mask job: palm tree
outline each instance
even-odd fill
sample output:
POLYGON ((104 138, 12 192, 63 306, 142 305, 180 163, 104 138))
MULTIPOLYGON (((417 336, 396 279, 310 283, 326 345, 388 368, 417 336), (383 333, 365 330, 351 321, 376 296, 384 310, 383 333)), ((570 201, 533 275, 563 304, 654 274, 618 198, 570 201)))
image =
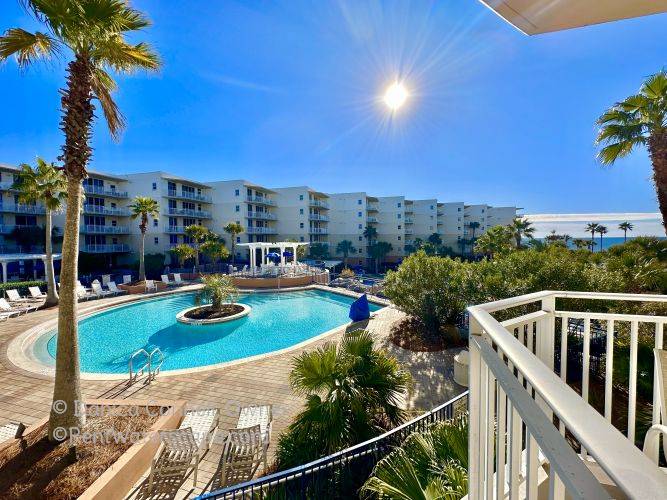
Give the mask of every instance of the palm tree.
POLYGON ((480 223, 475 221, 474 222, 470 222, 468 225, 469 228, 472 229, 472 234, 470 240, 470 244, 472 245, 473 251, 474 253, 475 238, 475 234, 476 230, 480 227, 480 223))
POLYGON ((424 431, 411 434, 401 445, 386 456, 376 465, 371 476, 361 488, 361 498, 377 497, 398 500, 459 499, 468 494, 468 479, 467 475, 468 459, 468 417, 464 416, 454 420, 436 423, 424 431))
POLYGON ((600 236, 600 251, 604 250, 603 249, 603 245, 602 241, 603 239, 603 235, 608 233, 608 229, 604 226, 602 225, 600 225, 597 227, 597 231, 600 236))
POLYGON ((618 225, 619 229, 623 230, 624 234, 624 242, 627 242, 627 233, 628 231, 632 231, 634 228, 633 224, 629 222, 625 221, 626 222, 623 222, 618 225))
POLYGON ((175 256, 178 261, 181 268, 183 268, 186 260, 191 259, 196 257, 195 250, 190 246, 186 244, 180 244, 171 249, 171 251, 175 256))
POLYGON ((319 348, 302 353, 294 359, 290 380, 293 391, 305 399, 305 406, 279 440, 277 457, 280 468, 290 467, 363 441, 401 423, 406 415, 400 404, 411 382, 410 374, 391 356, 381 349, 375 349, 372 333, 361 330, 356 330, 344 336, 340 344, 328 342, 319 348))
POLYGON ((61 211, 66 197, 67 182, 61 170, 57 169, 54 164, 49 164, 38 156, 35 170, 26 164, 20 165, 20 171, 12 187, 19 192, 19 201, 30 204, 40 202, 45 205, 45 251, 46 255, 45 270, 47 285, 47 295, 45 303, 45 308, 58 305, 59 300, 56 288, 53 259, 52 236, 53 231, 52 222, 52 213, 61 211))
POLYGON ((530 221, 524 217, 515 217, 512 222, 508 227, 511 229, 512 235, 516 243, 516 248, 521 248, 521 242, 524 237, 531 239, 535 233, 535 229, 530 221))
POLYGON ((230 253, 225 246, 224 240, 217 238, 209 238, 201 244, 200 251, 205 255, 215 264, 217 260, 222 260, 228 258, 230 253))
POLYGON ((356 250, 353 245, 353 243, 349 240, 342 240, 337 244, 336 251, 337 254, 343 254, 344 259, 344 263, 346 262, 348 257, 349 253, 355 252, 356 250))
POLYGON ((118 138, 125 124, 124 119, 112 96, 117 86, 109 70, 119 73, 130 73, 137 69, 154 70, 160 66, 158 57, 148 43, 128 43, 127 35, 147 27, 151 24, 142 13, 117 0, 22 0, 27 9, 46 30, 32 33, 20 28, 9 28, 0 38, 0 63, 14 55, 20 68, 25 69, 40 60, 50 59, 55 56, 68 57, 65 88, 61 90, 61 127, 65 137, 61 158, 67 182, 67 209, 62 252, 58 322, 58 345, 53 400, 65 402, 66 410, 60 414, 52 408, 49 421, 49 436, 51 440, 68 439, 70 430, 79 430, 85 422, 85 411, 80 384, 76 287, 79 247, 79 228, 82 194, 81 186, 93 151, 90 145, 95 108, 93 98, 98 100, 112 137, 118 138), (54 430, 60 427, 66 429, 65 436, 54 437, 54 430))
POLYGON ((378 273, 379 271, 379 265, 384 259, 393 249, 392 243, 384 242, 380 241, 372 244, 369 250, 371 257, 375 259, 375 272, 378 273))
POLYGON ((477 253, 488 255, 492 257, 498 254, 502 254, 510 252, 512 249, 512 241, 514 237, 511 227, 498 225, 491 228, 476 240, 474 251, 477 253))
POLYGON ((607 110, 597 121, 600 129, 596 139, 597 144, 603 145, 597 156, 603 165, 613 165, 617 159, 627 156, 639 145, 647 148, 653 167, 653 177, 656 188, 659 207, 663 218, 663 226, 667 234, 667 71, 663 69, 645 80, 640 88, 639 93, 628 97, 607 110))
POLYGON ((139 228, 141 233, 141 240, 139 254, 139 281, 145 281, 146 277, 145 272, 145 257, 144 253, 145 243, 145 236, 148 226, 148 220, 149 216, 155 218, 159 217, 159 205, 157 201, 152 198, 148 197, 137 196, 129 206, 132 219, 140 218, 139 228))
POLYGON ((584 239, 577 238, 573 240, 573 243, 577 249, 581 249, 590 248, 590 243, 589 241, 584 239))
POLYGON ((600 226, 598 223, 593 222, 589 223, 588 223, 585 229, 585 232, 590 232, 591 234, 591 251, 593 251, 593 247, 595 244, 594 240, 594 236, 597 231, 600 226))
POLYGON ((432 233, 427 239, 427 241, 437 249, 442 245, 442 239, 440 235, 436 232, 437 233, 432 233))
POLYGON ((229 222, 223 229, 226 233, 230 234, 231 238, 231 261, 233 267, 235 260, 235 254, 236 236, 244 232, 243 226, 239 223, 233 222, 229 222))
POLYGON ((192 244, 196 254, 195 263, 196 271, 199 271, 200 261, 200 250, 201 244, 210 239, 212 234, 210 230, 204 226, 196 225, 190 225, 185 228, 185 236, 189 239, 192 244))
POLYGON ((198 307, 206 303, 210 303, 211 310, 218 311, 222 310, 224 304, 232 303, 236 301, 238 294, 238 289, 233 282, 232 278, 227 275, 221 274, 202 275, 203 288, 199 291, 195 297, 195 303, 198 307))

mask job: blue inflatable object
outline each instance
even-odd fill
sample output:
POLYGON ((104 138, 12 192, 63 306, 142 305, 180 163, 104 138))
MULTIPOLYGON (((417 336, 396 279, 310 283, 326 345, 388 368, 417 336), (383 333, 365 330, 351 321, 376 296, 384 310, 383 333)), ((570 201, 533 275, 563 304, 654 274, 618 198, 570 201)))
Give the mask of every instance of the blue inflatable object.
POLYGON ((370 318, 370 311, 366 293, 362 295, 362 296, 352 303, 350 307, 349 318, 354 322, 365 320, 370 318))

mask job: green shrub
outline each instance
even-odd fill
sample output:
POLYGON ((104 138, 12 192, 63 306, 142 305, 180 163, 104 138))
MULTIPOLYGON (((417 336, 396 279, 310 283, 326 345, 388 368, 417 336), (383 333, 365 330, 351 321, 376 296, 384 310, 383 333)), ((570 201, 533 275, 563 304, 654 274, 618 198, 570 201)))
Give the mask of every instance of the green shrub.
POLYGON ((33 281, 26 281, 16 282, 0 283, 0 293, 4 296, 5 291, 9 289, 17 289, 20 294, 28 294, 28 288, 33 286, 37 286, 44 290, 46 286, 46 282, 41 280, 35 280, 33 281))

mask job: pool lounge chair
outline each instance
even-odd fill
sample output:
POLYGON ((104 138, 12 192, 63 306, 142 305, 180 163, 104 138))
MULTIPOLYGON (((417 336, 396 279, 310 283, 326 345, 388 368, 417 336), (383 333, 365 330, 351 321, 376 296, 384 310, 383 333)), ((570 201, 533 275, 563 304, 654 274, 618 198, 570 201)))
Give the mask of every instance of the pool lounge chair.
POLYGON ((29 312, 37 309, 37 306, 23 305, 10 305, 5 298, 0 298, 0 312, 7 313, 13 316, 17 316, 21 314, 29 312))
POLYGON ((127 284, 131 282, 132 280, 132 279, 131 275, 123 275, 123 284, 127 284))
POLYGON ((97 296, 96 295, 92 293, 87 291, 83 286, 77 286, 76 288, 76 292, 78 300, 82 301, 83 300, 88 300, 93 298, 97 298, 97 296))
POLYGON ((22 297, 16 289, 10 289, 6 291, 7 299, 10 304, 19 305, 34 302, 31 298, 22 297))
POLYGON ((657 464, 659 463, 659 452, 660 438, 662 435, 663 443, 663 449, 667 457, 667 355, 667 350, 658 349, 654 349, 654 370, 657 375, 657 389, 659 397, 659 422, 652 425, 645 436, 643 452, 657 464))
POLYGON ((155 480, 167 478, 184 476, 189 469, 193 469, 193 487, 196 487, 198 468, 203 455, 207 452, 214 437, 219 421, 219 410, 215 408, 186 411, 185 417, 177 430, 159 431, 161 443, 157 456, 152 460, 148 489, 152 491, 155 480))
POLYGON ((270 443, 272 430, 272 405, 262 405, 260 406, 253 406, 241 408, 236 428, 240 429, 253 427, 257 425, 260 427, 260 431, 262 448, 262 458, 265 474, 267 467, 267 451, 270 443))
POLYGON ((99 298, 103 298, 108 296, 113 295, 113 292, 103 290, 101 284, 99 283, 94 282, 93 284, 92 282, 92 288, 93 294, 94 294, 99 298))
POLYGON ((229 433, 225 440, 222 456, 222 462, 220 484, 222 488, 251 480, 255 474, 263 460, 263 453, 264 447, 262 441, 262 435, 260 425, 255 425, 248 428, 243 428, 229 429, 229 433))
POLYGON ((45 299, 47 298, 47 294, 42 292, 37 286, 33 286, 28 288, 32 299, 41 300, 41 299, 45 299))
POLYGON ((116 295, 126 294, 128 292, 125 290, 119 289, 116 284, 115 281, 109 281, 108 285, 109 291, 115 294, 116 295))
POLYGON ((175 273, 173 274, 174 278, 174 283, 177 285, 181 285, 185 284, 181 277, 180 273, 175 273))
POLYGON ((165 274, 161 275, 161 281, 168 286, 171 286, 175 284, 175 283, 170 281, 169 278, 168 274, 165 274))
POLYGON ((145 282, 146 292, 151 291, 157 291, 157 286, 154 281, 155 280, 145 280, 145 282))
POLYGON ((10 422, 0 427, 0 444, 11 439, 19 439, 23 436, 23 432, 25 431, 26 427, 23 423, 19 422, 10 422))

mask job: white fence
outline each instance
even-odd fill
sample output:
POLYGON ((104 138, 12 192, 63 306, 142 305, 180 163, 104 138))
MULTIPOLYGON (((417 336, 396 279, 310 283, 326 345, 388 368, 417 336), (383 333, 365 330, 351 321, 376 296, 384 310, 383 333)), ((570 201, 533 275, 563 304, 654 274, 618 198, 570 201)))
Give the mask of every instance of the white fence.
MULTIPOLYGON (((632 498, 664 498, 667 493, 667 476, 635 445, 637 410, 637 358, 640 326, 655 333, 655 348, 663 348, 664 327, 667 317, 569 311, 556 309, 557 299, 567 299, 667 303, 667 296, 547 291, 481 305, 470 307, 470 430, 469 499, 511 498, 554 498, 609 498, 617 493, 632 498), (626 435, 611 424, 613 411, 614 339, 618 326, 628 329, 630 354, 626 435), (603 415, 589 404, 591 344, 591 323, 606 323, 606 341, 603 415), (581 395, 567 385, 568 329, 571 319, 583 320, 581 363, 581 395), (513 310, 518 316, 499 322, 492 314, 511 315, 513 310), (555 366, 556 349, 560 349, 560 366, 555 366)), ((659 397, 654 389, 653 422, 659 422, 659 397)))

